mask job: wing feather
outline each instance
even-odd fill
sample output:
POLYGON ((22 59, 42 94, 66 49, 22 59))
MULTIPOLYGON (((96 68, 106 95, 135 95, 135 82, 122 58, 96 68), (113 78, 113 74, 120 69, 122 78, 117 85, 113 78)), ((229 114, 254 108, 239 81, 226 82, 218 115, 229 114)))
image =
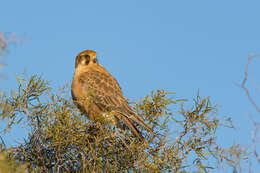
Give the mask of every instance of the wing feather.
POLYGON ((93 101, 101 110, 106 111, 116 111, 116 112, 121 114, 122 115, 116 114, 117 118, 124 122, 128 127, 138 138, 142 140, 142 135, 134 125, 133 122, 137 123, 138 125, 142 126, 148 131, 156 135, 153 131, 149 126, 145 124, 144 120, 140 116, 133 112, 130 106, 129 105, 127 100, 123 95, 121 88, 116 80, 113 76, 110 75, 96 70, 91 70, 93 71, 88 71, 84 73, 80 76, 80 80, 82 81, 82 85, 83 93, 86 93, 91 92, 91 96, 93 101))
POLYGON ((120 87, 116 80, 110 75, 97 71, 88 71, 84 73, 80 76, 80 80, 84 81, 83 84, 82 88, 84 93, 86 93, 91 92, 91 96, 95 104, 96 104, 104 110, 119 109, 124 99, 125 99, 122 92, 120 87))

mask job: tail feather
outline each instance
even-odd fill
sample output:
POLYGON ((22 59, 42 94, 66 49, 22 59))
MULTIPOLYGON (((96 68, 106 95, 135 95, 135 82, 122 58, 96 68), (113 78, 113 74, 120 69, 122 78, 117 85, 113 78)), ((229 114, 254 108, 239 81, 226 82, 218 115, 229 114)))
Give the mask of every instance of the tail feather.
POLYGON ((115 115, 119 120, 123 121, 123 122, 134 134, 140 141, 143 141, 143 137, 141 133, 134 125, 128 117, 121 113, 119 113, 115 115))
POLYGON ((134 112, 128 104, 124 104, 123 106, 122 104, 124 112, 127 112, 127 115, 126 116, 131 120, 134 122, 135 122, 139 125, 143 127, 149 132, 153 134, 154 136, 158 137, 156 133, 154 132, 150 126, 146 124, 141 116, 134 112))
POLYGON ((141 140, 143 140, 143 138, 142 134, 136 127, 133 123, 135 122, 137 124, 141 126, 146 130, 151 133, 156 137, 158 137, 157 134, 153 131, 149 125, 145 124, 144 120, 138 115, 133 112, 129 115, 121 112, 117 112, 115 116, 125 124, 134 134, 137 137, 141 140))
POLYGON ((137 114, 133 112, 129 118, 133 121, 137 123, 139 125, 143 127, 149 132, 153 134, 153 135, 157 137, 157 134, 152 130, 150 126, 146 124, 142 118, 137 114))

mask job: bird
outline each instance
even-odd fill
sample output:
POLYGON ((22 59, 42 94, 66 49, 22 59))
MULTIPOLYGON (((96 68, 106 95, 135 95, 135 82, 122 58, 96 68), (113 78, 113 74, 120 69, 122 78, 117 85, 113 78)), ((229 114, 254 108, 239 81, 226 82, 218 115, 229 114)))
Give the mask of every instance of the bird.
POLYGON ((143 140, 142 133, 138 129, 136 125, 142 126, 146 130, 156 136, 156 133, 152 130, 150 126, 146 124, 142 116, 133 111, 127 99, 123 94, 121 87, 117 81, 98 61, 96 52, 92 50, 84 50, 77 55, 75 61, 75 69, 73 78, 72 82, 71 91, 72 98, 74 103, 81 112, 89 119, 96 122, 100 122, 106 124, 111 124, 119 126, 120 123, 123 123, 138 139, 143 140))

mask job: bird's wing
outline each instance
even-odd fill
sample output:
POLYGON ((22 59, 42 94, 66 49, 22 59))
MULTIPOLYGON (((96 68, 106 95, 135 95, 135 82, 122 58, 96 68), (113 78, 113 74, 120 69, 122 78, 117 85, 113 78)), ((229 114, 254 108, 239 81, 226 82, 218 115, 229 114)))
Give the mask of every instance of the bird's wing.
POLYGON ((111 75, 95 70, 91 70, 93 71, 88 71, 84 73, 80 76, 80 80, 82 84, 83 93, 87 94, 88 93, 95 104, 101 109, 105 111, 109 111, 111 110, 118 109, 123 102, 125 98, 124 97, 120 87, 116 80, 111 75))
POLYGON ((80 76, 80 80, 84 81, 82 86, 85 93, 90 92, 91 99, 93 99, 93 101, 101 110, 106 111, 112 111, 117 112, 115 115, 118 119, 124 122, 126 126, 128 126, 135 135, 140 139, 142 139, 142 136, 138 129, 137 129, 133 123, 134 122, 141 126, 142 126, 147 130, 155 135, 156 135, 148 125, 147 126, 142 118, 142 117, 133 112, 129 105, 127 100, 123 95, 122 91, 118 83, 115 78, 109 74, 107 74, 103 72, 92 70, 93 71, 88 71, 84 73, 80 76))

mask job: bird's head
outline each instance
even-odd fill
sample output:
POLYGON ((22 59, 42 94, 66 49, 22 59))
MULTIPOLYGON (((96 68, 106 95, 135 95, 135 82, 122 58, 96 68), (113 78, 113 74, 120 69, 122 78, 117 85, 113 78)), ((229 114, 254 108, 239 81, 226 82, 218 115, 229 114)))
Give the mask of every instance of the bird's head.
POLYGON ((87 66, 93 64, 98 64, 97 57, 97 55, 95 51, 91 50, 86 50, 82 52, 77 55, 75 64, 75 68, 77 68, 79 66, 87 66))

